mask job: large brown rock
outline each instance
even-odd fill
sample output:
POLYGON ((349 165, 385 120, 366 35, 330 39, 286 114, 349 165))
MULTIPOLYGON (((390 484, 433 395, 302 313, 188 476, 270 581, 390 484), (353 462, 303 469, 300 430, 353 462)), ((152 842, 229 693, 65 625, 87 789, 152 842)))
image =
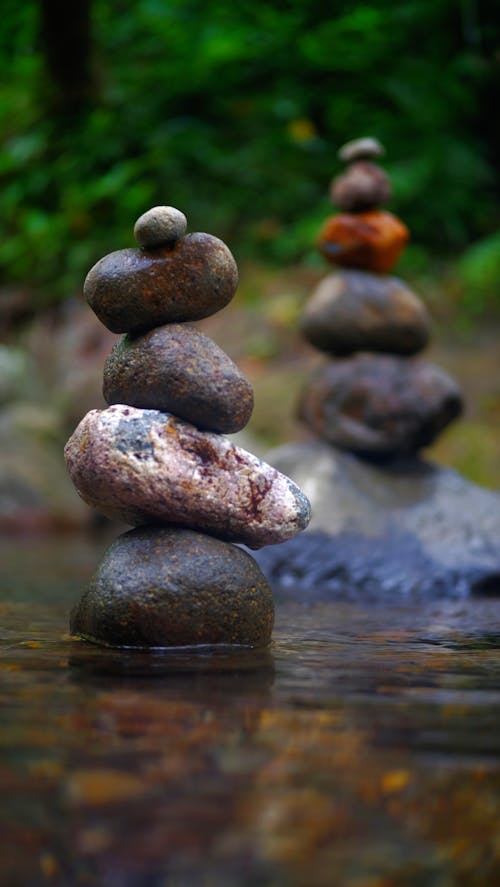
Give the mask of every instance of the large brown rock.
POLYGON ((153 523, 175 524, 213 534, 224 540, 244 543, 253 548, 282 541, 305 528, 310 518, 309 502, 297 486, 270 466, 221 435, 201 431, 167 413, 115 404, 104 411, 94 410, 86 415, 66 445, 65 454, 69 473, 78 492, 87 503, 108 516, 135 525, 153 523))
POLYGON ((259 567, 249 554, 236 546, 190 530, 174 528, 147 527, 130 531, 117 539, 107 552, 90 586, 72 612, 70 625, 72 633, 100 644, 121 647, 172 647, 198 645, 238 645, 262 647, 270 642, 274 613, 271 591, 259 567))
POLYGON ((377 355, 358 355, 352 358, 330 362, 320 368, 304 388, 299 405, 299 417, 315 434, 338 447, 360 453, 368 453, 386 456, 413 453, 430 444, 447 425, 462 412, 462 397, 458 386, 450 376, 439 368, 429 363, 408 358, 377 355))
POLYGON ((101 321, 114 333, 143 331, 167 323, 198 320, 217 312, 230 302, 237 288, 238 274, 236 263, 228 247, 218 238, 206 233, 194 233, 165 246, 153 249, 130 248, 114 252, 101 259, 89 272, 84 283, 84 294, 89 304, 101 321))
POLYGON ((137 407, 169 412, 201 428, 221 433, 234 433, 244 428, 250 418, 253 406, 253 390, 251 384, 224 351, 219 348, 214 341, 188 324, 169 324, 137 336, 127 335, 115 345, 105 364, 103 394, 109 404, 121 403, 137 407))
POLYGON ((384 352, 398 354, 413 354, 426 347, 430 334, 430 320, 425 306, 409 287, 396 277, 379 275, 361 271, 340 271, 326 276, 313 292, 304 309, 301 320, 301 329, 304 335, 316 348, 335 355, 344 355, 359 351, 384 352))

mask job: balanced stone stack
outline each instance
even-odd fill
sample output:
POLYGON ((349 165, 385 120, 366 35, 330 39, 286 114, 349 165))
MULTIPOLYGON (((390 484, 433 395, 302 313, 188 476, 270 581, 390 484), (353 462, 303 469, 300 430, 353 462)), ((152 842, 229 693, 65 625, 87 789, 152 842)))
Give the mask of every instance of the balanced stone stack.
POLYGON ((441 368, 413 357, 427 345, 429 338, 429 317, 422 302, 403 281, 388 274, 399 257, 409 237, 407 228, 396 216, 380 208, 390 197, 391 190, 387 174, 373 161, 385 152, 375 138, 363 138, 347 143, 339 152, 339 158, 347 163, 347 169, 333 180, 330 195, 341 211, 326 221, 320 233, 318 245, 325 258, 342 269, 328 275, 321 281, 306 305, 301 321, 302 332, 311 344, 329 356, 304 389, 299 405, 299 416, 316 435, 336 446, 359 454, 391 458, 414 453, 433 442, 437 436, 462 411, 462 396, 457 384, 441 368))
POLYGON ((270 640, 274 614, 270 587, 254 559, 234 542, 253 548, 284 541, 306 527, 310 516, 309 501, 290 479, 223 436, 241 430, 249 420, 254 403, 251 385, 223 350, 190 323, 216 313, 230 302, 237 288, 237 264, 224 242, 206 233, 186 234, 186 217, 173 207, 155 207, 139 218, 133 231, 140 248, 124 249, 104 257, 90 271, 83 286, 87 300, 101 321, 114 333, 124 333, 105 363, 103 392, 109 408, 87 413, 65 447, 66 464, 79 495, 102 513, 135 526, 112 544, 95 576, 71 615, 71 633, 91 641, 111 646, 145 648, 223 644, 264 647, 270 640))

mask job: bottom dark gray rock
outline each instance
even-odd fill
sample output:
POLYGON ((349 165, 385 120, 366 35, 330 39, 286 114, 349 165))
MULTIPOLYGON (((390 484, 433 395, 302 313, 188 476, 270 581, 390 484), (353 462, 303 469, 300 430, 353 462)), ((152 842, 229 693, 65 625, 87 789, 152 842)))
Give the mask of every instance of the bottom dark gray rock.
POLYGON ((256 553, 256 558, 276 594, 301 600, 338 599, 393 602, 434 598, 460 598, 471 594, 500 596, 500 495, 477 486, 450 469, 441 468, 414 457, 382 463, 360 458, 316 441, 282 447, 267 455, 269 461, 299 484, 311 501, 313 515, 309 529, 295 538, 256 553))
POLYGON ((252 647, 265 647, 270 641, 274 618, 273 601, 269 585, 253 557, 235 545, 186 529, 151 526, 130 531, 118 538, 108 550, 89 587, 72 612, 70 623, 71 633, 89 641, 114 647, 152 648, 203 645, 238 645, 252 647))

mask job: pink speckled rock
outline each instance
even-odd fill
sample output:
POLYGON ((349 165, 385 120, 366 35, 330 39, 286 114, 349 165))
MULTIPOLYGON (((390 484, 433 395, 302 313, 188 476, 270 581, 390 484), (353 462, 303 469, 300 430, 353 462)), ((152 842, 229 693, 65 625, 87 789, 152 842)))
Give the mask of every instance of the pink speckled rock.
POLYGON ((104 411, 93 410, 86 415, 66 445, 65 456, 69 472, 78 492, 87 503, 110 517, 124 520, 133 525, 167 523, 207 532, 225 540, 242 543, 257 549, 264 545, 282 542, 306 527, 310 518, 310 504, 302 492, 290 479, 221 435, 201 431, 169 414, 115 404, 104 411))

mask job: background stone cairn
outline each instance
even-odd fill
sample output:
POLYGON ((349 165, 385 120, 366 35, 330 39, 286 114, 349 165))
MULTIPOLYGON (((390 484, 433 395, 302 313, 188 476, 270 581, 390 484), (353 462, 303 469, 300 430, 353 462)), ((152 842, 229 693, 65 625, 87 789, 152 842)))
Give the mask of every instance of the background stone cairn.
POLYGON ((206 233, 186 234, 186 217, 173 207, 155 207, 139 218, 133 231, 140 248, 120 250, 104 257, 90 271, 83 286, 86 299, 101 321, 114 333, 126 333, 114 347, 105 364, 103 392, 109 408, 87 413, 66 445, 65 458, 73 483, 84 501, 110 517, 130 523, 135 528, 119 537, 107 552, 95 576, 71 614, 71 632, 85 639, 110 646, 144 648, 208 645, 265 646, 270 640, 274 615, 271 591, 256 561, 235 542, 254 548, 284 541, 307 526, 311 512, 307 498, 290 479, 223 436, 244 428, 254 407, 252 385, 217 344, 190 324, 222 309, 234 296, 238 280, 236 262, 224 242, 206 233))
POLYGON ((327 275, 319 284, 306 304, 301 321, 302 332, 311 344, 329 356, 303 390, 299 405, 299 418, 319 437, 336 446, 358 454, 390 458, 412 454, 433 441, 462 410, 462 396, 457 384, 438 367, 413 357, 427 345, 429 338, 429 319, 425 306, 404 282, 388 274, 402 252, 409 236, 406 226, 396 217, 380 207, 390 198, 391 190, 387 174, 373 161, 385 151, 375 138, 363 138, 347 143, 338 154, 348 168, 332 181, 331 198, 342 212, 327 219, 319 235, 318 247, 327 260, 343 269, 327 275))

